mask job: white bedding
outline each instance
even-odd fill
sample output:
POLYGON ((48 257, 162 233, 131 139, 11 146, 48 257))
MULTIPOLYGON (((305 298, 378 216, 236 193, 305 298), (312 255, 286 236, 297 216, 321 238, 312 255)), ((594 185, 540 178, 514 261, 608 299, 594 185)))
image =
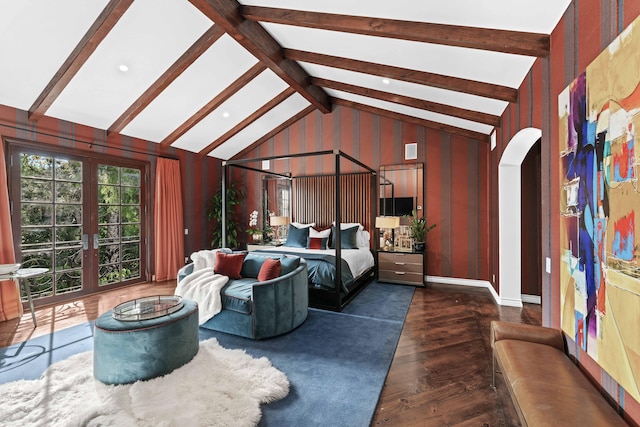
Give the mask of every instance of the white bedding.
MULTIPOLYGON (((342 249, 341 252, 342 257, 348 264, 354 279, 358 278, 370 268, 374 266, 374 258, 369 248, 359 248, 357 249, 342 249)), ((322 254, 335 256, 335 249, 319 250, 285 246, 278 246, 280 247, 264 248, 259 249, 262 251, 271 251, 278 252, 285 251, 295 253, 322 254)))

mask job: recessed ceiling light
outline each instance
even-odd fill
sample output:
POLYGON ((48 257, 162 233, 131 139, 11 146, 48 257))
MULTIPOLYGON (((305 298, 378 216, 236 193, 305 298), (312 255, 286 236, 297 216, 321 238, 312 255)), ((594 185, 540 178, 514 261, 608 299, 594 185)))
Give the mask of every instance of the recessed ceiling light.
POLYGON ((226 111, 222 113, 223 118, 229 118, 230 115, 228 111, 227 113, 226 111))
POLYGON ((118 68, 119 68, 119 70, 123 72, 127 72, 129 69, 129 67, 128 66, 124 64, 120 64, 118 68))
POLYGON ((382 81, 383 84, 388 85, 390 84, 390 80, 386 78, 383 78, 382 81))

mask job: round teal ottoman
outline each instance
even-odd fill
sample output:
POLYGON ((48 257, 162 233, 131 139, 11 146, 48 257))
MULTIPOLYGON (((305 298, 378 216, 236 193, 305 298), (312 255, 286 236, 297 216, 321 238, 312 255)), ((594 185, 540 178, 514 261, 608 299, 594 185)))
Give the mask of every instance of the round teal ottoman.
POLYGON ((127 384, 142 380, 146 380, 165 375, 190 361, 197 354, 199 346, 198 333, 198 307, 196 302, 189 300, 183 300, 183 307, 176 312, 152 319, 133 321, 122 321, 114 319, 112 309, 102 315, 95 321, 93 369, 94 378, 106 384, 127 384))

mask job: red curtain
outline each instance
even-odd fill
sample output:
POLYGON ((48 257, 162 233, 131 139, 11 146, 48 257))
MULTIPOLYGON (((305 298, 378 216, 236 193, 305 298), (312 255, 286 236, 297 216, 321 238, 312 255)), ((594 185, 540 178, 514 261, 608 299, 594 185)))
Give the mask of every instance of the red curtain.
MULTIPOLYGON (((6 172, 5 153, 2 139, 0 137, 0 243, 0 264, 4 264, 15 263, 15 257, 12 234, 8 187, 6 172)), ((23 311, 19 291, 16 286, 14 281, 0 281, 0 322, 22 316, 23 311)))
POLYGON ((156 281, 175 279, 179 268, 184 264, 184 227, 180 167, 179 161, 165 158, 157 158, 156 177, 154 220, 154 236, 156 281))

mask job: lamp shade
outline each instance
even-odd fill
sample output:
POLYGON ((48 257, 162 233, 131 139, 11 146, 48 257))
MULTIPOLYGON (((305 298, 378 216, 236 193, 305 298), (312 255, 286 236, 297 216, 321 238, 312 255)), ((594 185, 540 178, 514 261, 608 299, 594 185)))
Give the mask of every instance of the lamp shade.
POLYGON ((289 224, 289 217, 287 216, 271 216, 270 219, 270 225, 273 226, 280 226, 289 224))
POLYGON ((394 216, 384 216, 382 217, 376 217, 375 226, 377 228, 395 228, 399 227, 400 223, 400 217, 394 216))

